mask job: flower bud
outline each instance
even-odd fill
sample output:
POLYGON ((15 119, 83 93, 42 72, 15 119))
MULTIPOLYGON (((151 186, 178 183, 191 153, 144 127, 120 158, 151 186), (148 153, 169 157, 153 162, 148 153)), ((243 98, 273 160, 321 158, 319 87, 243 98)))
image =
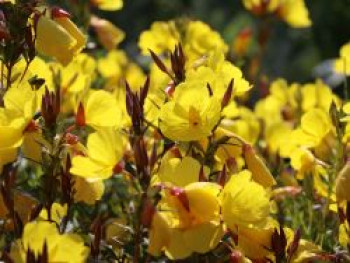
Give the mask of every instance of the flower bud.
POLYGON ((77 125, 77 126, 82 127, 84 127, 86 125, 86 121, 84 107, 82 103, 80 103, 78 107, 77 112, 75 117, 75 121, 77 125))
POLYGON ((337 176, 336 181, 336 193, 337 201, 340 202, 345 201, 343 200, 350 201, 350 161, 348 160, 342 169, 337 176))
POLYGON ((243 263, 244 261, 244 257, 242 253, 238 250, 233 250, 235 251, 232 251, 229 257, 229 262, 232 263, 243 263))
POLYGON ((276 184, 276 181, 263 161, 255 152, 251 145, 247 144, 243 145, 243 152, 245 160, 247 167, 252 173, 252 177, 254 181, 265 187, 270 187, 276 184))

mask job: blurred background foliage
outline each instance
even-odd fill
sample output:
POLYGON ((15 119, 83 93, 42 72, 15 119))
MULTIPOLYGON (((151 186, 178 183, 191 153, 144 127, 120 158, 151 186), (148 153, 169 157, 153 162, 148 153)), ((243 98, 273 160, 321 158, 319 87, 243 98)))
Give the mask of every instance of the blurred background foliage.
MULTIPOLYGON (((176 18, 183 17, 202 20, 221 33, 228 44, 231 45, 237 34, 244 28, 251 28, 256 35, 262 25, 269 28, 270 34, 263 56, 261 72, 271 78, 283 77, 290 81, 296 81, 305 82, 313 79, 313 68, 323 61, 329 59, 337 57, 341 46, 350 40, 350 0, 306 0, 313 24, 312 28, 302 29, 293 29, 286 24, 276 19, 264 19, 255 16, 244 9, 241 1, 235 0, 124 0, 124 8, 116 12, 105 12, 98 10, 92 10, 96 14, 111 21, 126 32, 126 38, 120 46, 133 58, 139 61, 139 51, 137 45, 138 37, 142 31, 148 29, 153 21, 164 21, 176 18)), ((70 7, 70 1, 89 1, 87 0, 60 0, 54 2, 62 6, 70 7)), ((82 23, 83 15, 75 19, 82 23)), ((234 61, 239 65, 240 61, 234 61)))

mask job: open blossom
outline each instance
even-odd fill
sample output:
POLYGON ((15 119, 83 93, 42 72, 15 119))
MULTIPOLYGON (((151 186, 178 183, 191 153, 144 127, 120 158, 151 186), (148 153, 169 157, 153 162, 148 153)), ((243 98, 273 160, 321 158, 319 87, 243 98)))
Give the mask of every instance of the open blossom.
POLYGON ((214 127, 219 122, 221 106, 218 99, 209 95, 206 87, 200 82, 188 84, 186 82, 181 84, 177 87, 171 100, 162 106, 160 114, 160 129, 165 136, 173 140, 185 141, 198 140, 202 139, 209 135, 214 127))
POLYGON ((46 245, 49 262, 62 262, 81 263, 85 262, 88 256, 88 247, 84 246, 83 240, 77 234, 60 234, 55 224, 47 221, 37 221, 26 224, 23 233, 22 239, 18 241, 11 251, 11 255, 15 262, 27 262, 27 250, 32 251, 36 257, 43 254, 44 248, 46 245))

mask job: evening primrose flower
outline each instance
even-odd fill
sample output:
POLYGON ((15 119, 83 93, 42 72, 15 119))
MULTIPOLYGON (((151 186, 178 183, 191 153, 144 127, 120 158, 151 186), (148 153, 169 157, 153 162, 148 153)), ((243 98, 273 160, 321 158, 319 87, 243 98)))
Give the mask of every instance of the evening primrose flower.
POLYGON ((49 220, 49 219, 55 222, 59 225, 63 219, 67 214, 67 210, 68 210, 67 204, 62 205, 59 203, 55 203, 57 202, 53 203, 50 209, 50 218, 47 209, 42 209, 39 215, 39 219, 42 220, 49 220))
POLYGON ((153 218, 154 222, 158 222, 159 224, 152 223, 150 231, 151 240, 149 252, 156 256, 160 253, 160 249, 165 251, 166 256, 170 259, 174 260, 187 258, 193 253, 205 253, 216 247, 224 233, 224 229, 219 217, 220 207, 218 196, 221 188, 217 184, 205 182, 196 182, 188 185, 183 188, 170 188, 165 190, 165 195, 159 205, 159 215, 153 218), (165 232, 170 235, 164 236, 165 232))
POLYGON ((235 229, 241 227, 262 227, 266 226, 270 211, 270 208, 268 192, 260 185, 252 180, 252 176, 250 172, 246 170, 244 170, 239 173, 231 176, 230 180, 228 181, 220 195, 222 207, 222 213, 224 221, 230 229, 235 229), (254 198, 250 197, 254 196, 254 198))
POLYGON ((55 8, 49 11, 52 18, 45 15, 40 15, 36 23, 36 48, 39 53, 56 58, 62 65, 67 65, 73 58, 76 55, 85 47, 86 42, 86 38, 73 22, 69 19, 70 15, 62 9, 55 8))
MULTIPOLYGON (((13 133, 10 137, 9 141, 0 142, 0 152, 2 148, 17 148, 23 144, 22 149, 25 157, 38 161, 41 159, 41 147, 39 143, 44 143, 36 123, 33 119, 36 113, 40 110, 41 100, 40 94, 43 92, 43 89, 35 90, 32 89, 29 84, 24 84, 22 85, 14 85, 7 91, 3 99, 4 101, 4 107, 0 109, 0 127, 13 133), (18 137, 15 141, 14 137, 18 137), (4 146, 1 148, 2 143, 4 146)), ((4 154, 0 159, 12 158, 14 151, 8 151, 8 154, 4 154)))
POLYGON ((62 262, 81 263, 86 262, 89 252, 89 248, 85 246, 83 240, 77 234, 60 234, 55 223, 44 221, 34 221, 25 225, 21 241, 17 241, 11 249, 11 258, 16 262, 27 262, 27 251, 30 249, 34 254, 37 257, 43 253, 44 246, 47 246, 47 253, 49 262, 62 262))
POLYGON ((292 139, 298 142, 298 144, 308 148, 315 148, 322 145, 321 144, 327 140, 329 136, 333 131, 333 127, 329 115, 324 111, 320 109, 315 108, 308 111, 302 116, 301 120, 301 124, 299 128, 294 131, 291 136, 293 137, 292 139))
POLYGON ((302 110, 305 112, 314 108, 318 108, 323 110, 326 112, 328 112, 331 105, 333 101, 338 105, 340 100, 339 99, 335 94, 333 94, 329 86, 326 85, 321 79, 317 79, 314 83, 310 83, 303 85, 301 89, 302 103, 302 110))
POLYGON ((91 179, 102 180, 111 177, 116 170, 120 170, 119 163, 122 157, 123 153, 123 143, 122 136, 119 132, 112 128, 104 128, 106 129, 101 129, 96 132, 89 135, 87 142, 87 156, 82 156, 78 155, 73 157, 72 162, 72 167, 70 172, 75 175, 80 176, 86 179, 91 179))
POLYGON ((96 129, 107 127, 115 127, 121 124, 122 120, 122 113, 120 109, 117 104, 117 102, 112 94, 106 91, 102 90, 88 90, 86 95, 82 100, 77 106, 76 111, 76 121, 77 125, 82 126, 88 125, 96 129))
POLYGON ((218 99, 210 95, 206 87, 201 82, 195 83, 188 83, 184 82, 177 86, 172 99, 161 107, 160 118, 160 129, 165 136, 172 140, 187 141, 200 140, 210 135, 211 131, 218 122, 220 118, 221 105, 218 99))
POLYGON ((198 82, 200 81, 205 85, 209 84, 213 91, 213 95, 221 100, 226 92, 228 86, 233 79, 234 82, 233 95, 237 96, 241 96, 248 92, 252 87, 246 79, 245 79, 241 70, 225 59, 224 54, 221 50, 217 49, 212 51, 207 59, 206 64, 189 70, 186 76, 186 82, 198 82))
POLYGON ((278 222, 271 218, 267 222, 266 226, 258 228, 259 227, 239 227, 235 232, 238 236, 238 248, 245 253, 243 254, 251 259, 259 260, 269 258, 269 256, 272 256, 271 250, 272 246, 272 236, 275 230, 275 229, 279 227, 278 222))
POLYGON ((99 42, 103 45, 102 46, 108 50, 112 50, 112 49, 116 48, 119 43, 122 42, 125 37, 125 33, 123 31, 107 20, 94 16, 92 16, 91 19, 90 23, 91 25, 94 29, 98 37, 99 42))
POLYGON ((149 55, 149 49, 158 54, 166 52, 172 52, 176 45, 181 44, 190 66, 193 62, 202 57, 217 49, 225 53, 228 51, 228 47, 218 32, 215 31, 206 24, 200 21, 174 21, 173 20, 166 22, 159 22, 161 21, 154 22, 149 30, 142 32, 138 43, 143 55, 149 55))
POLYGON ((150 30, 145 31, 141 33, 138 45, 141 49, 143 55, 149 55, 149 49, 158 54, 159 54, 165 51, 172 51, 177 44, 180 40, 180 35, 176 27, 175 21, 164 22, 160 21, 155 21, 151 26, 150 30))
POLYGON ((123 0, 91 0, 92 4, 96 6, 100 9, 106 11, 114 11, 119 10, 123 8, 123 0))
POLYGON ((273 13, 289 24, 291 27, 300 28, 310 27, 312 23, 309 17, 309 13, 304 0, 276 0, 272 1, 256 0, 243 0, 243 3, 246 8, 250 10, 254 13, 258 15, 262 15, 268 13, 273 13))
POLYGON ((348 44, 343 45, 340 50, 340 57, 335 60, 334 64, 334 68, 335 72, 344 75, 350 75, 350 43, 346 43, 348 44))
POLYGON ((208 55, 210 51, 219 50, 224 53, 227 53, 228 47, 222 38, 219 33, 210 28, 210 26, 206 24, 201 21, 190 21, 186 28, 186 34, 183 41, 186 43, 183 45, 184 51, 190 61, 194 61, 204 55, 208 55))
POLYGON ((105 189, 104 184, 102 180, 90 180, 79 176, 75 176, 74 179, 74 200, 77 202, 83 202, 87 204, 92 205, 102 198, 105 189))
MULTIPOLYGON (((191 157, 187 156, 181 159, 179 158, 171 158, 163 159, 159 168, 158 174, 157 176, 159 180, 164 183, 169 183, 174 186, 183 187, 191 183, 198 182, 201 170, 201 164, 195 159, 191 157)), ((203 176, 208 175, 208 167, 203 170, 203 176)))
POLYGON ((1 173, 4 165, 11 162, 15 161, 17 157, 18 151, 19 148, 22 143, 22 137, 21 130, 14 127, 2 126, 0 120, 0 138, 1 136, 0 145, 0 175, 1 173))

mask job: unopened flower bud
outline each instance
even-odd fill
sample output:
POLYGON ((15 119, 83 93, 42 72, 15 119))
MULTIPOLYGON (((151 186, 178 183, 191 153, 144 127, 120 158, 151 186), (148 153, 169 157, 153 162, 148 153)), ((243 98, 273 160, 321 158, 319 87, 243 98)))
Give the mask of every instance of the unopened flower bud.
POLYGON ((255 152, 251 145, 247 144, 243 145, 243 152, 245 160, 247 167, 252 173, 252 177, 254 181, 265 187, 270 187, 276 184, 276 181, 263 161, 255 152))
POLYGON ((340 202, 345 201, 343 200, 350 201, 350 161, 348 160, 342 169, 337 176, 336 181, 336 193, 337 201, 340 202))
POLYGON ((86 125, 86 121, 84 107, 82 103, 80 103, 78 107, 77 112, 75 117, 75 121, 77 125, 77 126, 82 127, 84 127, 86 125))
POLYGON ((244 257, 242 253, 238 250, 233 250, 235 251, 232 251, 229 257, 229 262, 232 263, 243 263, 244 261, 244 257))

